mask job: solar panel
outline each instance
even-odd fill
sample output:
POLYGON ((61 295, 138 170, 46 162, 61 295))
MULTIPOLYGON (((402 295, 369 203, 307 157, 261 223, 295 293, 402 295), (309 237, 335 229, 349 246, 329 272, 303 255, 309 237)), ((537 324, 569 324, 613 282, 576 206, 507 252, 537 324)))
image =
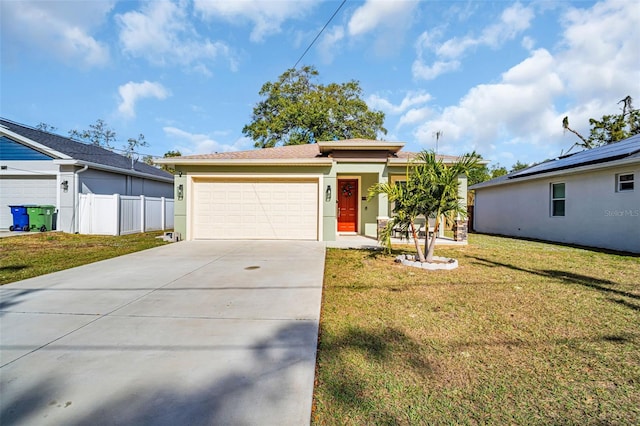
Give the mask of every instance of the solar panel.
POLYGON ((542 163, 509 175, 510 179, 557 170, 577 167, 585 165, 610 161, 628 156, 640 151, 640 133, 625 140, 600 147, 587 150, 553 160, 542 163))

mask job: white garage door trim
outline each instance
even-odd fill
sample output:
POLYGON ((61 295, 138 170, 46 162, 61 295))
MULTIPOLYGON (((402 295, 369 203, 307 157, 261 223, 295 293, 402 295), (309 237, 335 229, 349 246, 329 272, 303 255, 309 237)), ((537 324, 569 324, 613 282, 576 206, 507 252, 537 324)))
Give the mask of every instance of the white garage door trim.
POLYGON ((259 177, 192 177, 189 198, 190 199, 188 239, 233 239, 318 240, 321 234, 320 211, 322 204, 320 199, 321 177, 259 177))

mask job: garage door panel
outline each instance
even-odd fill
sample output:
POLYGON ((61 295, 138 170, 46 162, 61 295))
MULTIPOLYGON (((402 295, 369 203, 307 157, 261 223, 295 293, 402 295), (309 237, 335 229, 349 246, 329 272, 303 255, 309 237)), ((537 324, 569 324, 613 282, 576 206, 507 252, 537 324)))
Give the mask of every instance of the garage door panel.
POLYGON ((259 180, 234 182, 224 181, 195 182, 193 204, 193 234, 195 239, 318 239, 318 181, 306 181, 302 182, 282 181, 275 182, 259 180))
POLYGON ((41 205, 57 205, 56 197, 57 193, 56 176, 51 176, 27 177, 23 176, 19 177, 15 177, 3 176, 0 180, 0 229, 8 229, 13 223, 13 218, 10 209, 6 206, 11 205, 38 204, 41 205))

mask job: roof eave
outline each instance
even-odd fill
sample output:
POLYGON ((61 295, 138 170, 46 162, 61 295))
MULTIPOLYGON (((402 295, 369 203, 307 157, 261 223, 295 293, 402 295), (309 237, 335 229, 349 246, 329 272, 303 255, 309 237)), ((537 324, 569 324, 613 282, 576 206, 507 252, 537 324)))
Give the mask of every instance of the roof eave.
POLYGON ((319 141, 317 144, 321 153, 324 153, 334 151, 387 151, 395 153, 402 149, 405 145, 405 143, 401 142, 371 141, 352 142, 340 141, 319 141))
MULTIPOLYGON (((412 158, 389 158, 387 163, 391 166, 405 166, 411 164, 415 164, 419 162, 412 158)), ((457 162, 459 158, 442 158, 443 164, 453 164, 457 162)), ((482 159, 484 160, 479 160, 478 164, 484 165, 489 164, 490 161, 482 159)))
POLYGON ((153 163, 174 166, 281 166, 332 166, 333 160, 329 158, 292 159, 204 159, 200 158, 184 159, 168 157, 168 158, 155 159, 153 163))
POLYGON ((165 182, 169 183, 173 183, 174 179, 173 177, 164 177, 146 173, 131 169, 126 169, 104 165, 96 163, 71 159, 58 159, 53 161, 54 164, 60 165, 83 166, 87 166, 92 169, 107 171, 127 175, 153 180, 165 182))

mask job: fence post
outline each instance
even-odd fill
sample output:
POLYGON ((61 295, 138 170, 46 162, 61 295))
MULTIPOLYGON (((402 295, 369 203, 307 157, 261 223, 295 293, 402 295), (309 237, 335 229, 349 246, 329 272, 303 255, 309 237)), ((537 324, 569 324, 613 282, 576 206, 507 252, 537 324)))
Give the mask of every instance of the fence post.
POLYGON ((145 219, 146 209, 145 195, 140 195, 141 209, 141 228, 140 232, 144 233, 146 229, 145 219))
POLYGON ((164 231, 166 228, 166 201, 165 197, 161 197, 161 229, 164 231))
POLYGON ((114 235, 117 236, 121 235, 121 221, 120 212, 121 208, 120 203, 121 203, 120 198, 120 194, 113 194, 114 205, 115 215, 115 226, 114 235))

